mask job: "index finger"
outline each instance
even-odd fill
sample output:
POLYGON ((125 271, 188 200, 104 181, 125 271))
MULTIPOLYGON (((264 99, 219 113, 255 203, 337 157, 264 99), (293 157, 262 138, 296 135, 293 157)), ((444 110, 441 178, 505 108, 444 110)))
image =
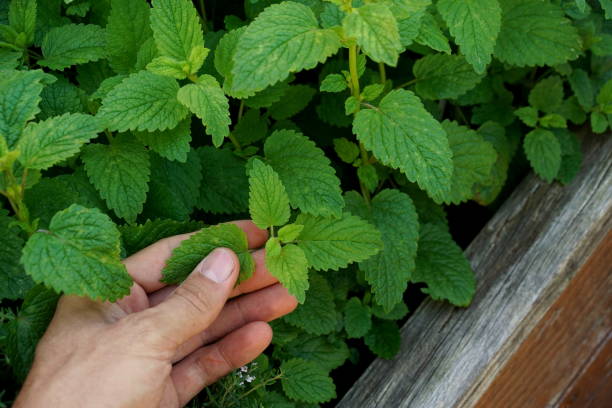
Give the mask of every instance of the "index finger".
MULTIPOLYGON (((147 293, 149 293, 160 289, 167 285, 161 281, 162 273, 167 260, 171 255, 173 250, 179 246, 181 242, 187 239, 198 231, 165 238, 123 260, 128 272, 135 282, 144 288, 147 293)), ((268 236, 267 230, 262 230, 255 226, 252 221, 245 220, 231 222, 246 232, 249 248, 258 248, 264 245, 268 236)))

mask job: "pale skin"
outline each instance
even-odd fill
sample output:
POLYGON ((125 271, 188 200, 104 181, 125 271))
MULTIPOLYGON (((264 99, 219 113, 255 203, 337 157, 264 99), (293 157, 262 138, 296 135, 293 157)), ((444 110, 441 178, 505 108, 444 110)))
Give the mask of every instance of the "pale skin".
MULTIPOLYGON (((130 294, 116 303, 104 303, 74 296, 63 296, 60 300, 54 318, 38 346, 33 366, 15 403, 14 408, 61 407, 148 407, 174 408, 183 406, 205 387, 237 368, 250 362, 265 350, 272 338, 272 330, 267 323, 292 311, 298 303, 265 269, 263 249, 254 250, 256 269, 252 278, 235 287, 239 269, 237 256, 228 249, 217 249, 199 264, 180 287, 165 286, 160 280, 163 267, 171 253, 189 234, 162 240, 124 260, 128 272, 135 281, 130 294)), ((237 225, 245 231, 251 248, 261 248, 267 239, 267 232, 259 229, 251 221, 236 221, 237 225)))

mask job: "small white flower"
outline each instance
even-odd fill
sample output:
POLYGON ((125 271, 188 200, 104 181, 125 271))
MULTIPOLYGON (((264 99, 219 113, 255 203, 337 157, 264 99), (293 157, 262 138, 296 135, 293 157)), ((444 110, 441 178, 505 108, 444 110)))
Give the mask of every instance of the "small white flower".
POLYGON ((246 373, 248 371, 248 367, 246 366, 242 366, 241 368, 240 366, 240 371, 244 373, 246 373))
POLYGON ((254 382, 253 381, 257 378, 254 376, 250 376, 250 375, 245 378, 248 383, 254 382))

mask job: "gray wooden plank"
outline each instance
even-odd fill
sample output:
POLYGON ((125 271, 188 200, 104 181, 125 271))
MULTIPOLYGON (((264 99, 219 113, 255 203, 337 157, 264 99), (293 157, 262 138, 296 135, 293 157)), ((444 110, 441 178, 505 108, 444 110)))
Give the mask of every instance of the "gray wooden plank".
POLYGON ((453 308, 447 304, 426 300, 402 328, 402 347, 398 356, 392 361, 377 359, 367 370, 337 406, 341 408, 392 407, 430 408, 469 407, 474 405, 507 361, 556 299, 612 226, 612 137, 599 135, 588 137, 584 144, 584 169, 569 186, 548 185, 533 175, 526 178, 467 249, 466 253, 476 273, 478 281, 477 293, 471 306, 466 309, 453 308))

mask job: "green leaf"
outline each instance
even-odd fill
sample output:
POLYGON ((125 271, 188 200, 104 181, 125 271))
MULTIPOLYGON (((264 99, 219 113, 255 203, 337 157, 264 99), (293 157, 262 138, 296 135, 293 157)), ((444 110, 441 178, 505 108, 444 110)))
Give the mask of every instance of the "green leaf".
POLYGON ((202 181, 202 169, 199 157, 195 150, 190 150, 185 163, 167 160, 156 154, 151 154, 151 175, 149 185, 149 191, 144 213, 150 218, 167 218, 182 221, 188 219, 200 196, 200 185, 202 181))
POLYGON ((271 117, 276 120, 281 120, 291 118, 306 108, 317 92, 314 88, 306 85, 291 85, 286 91, 281 99, 270 106, 268 111, 271 117))
POLYGON ((149 24, 150 8, 146 0, 110 0, 111 8, 106 28, 107 34, 107 52, 110 65, 117 73, 124 74, 128 74, 136 65, 138 53, 145 42, 152 37, 152 31, 149 24))
POLYGON ((588 112, 594 105, 595 95, 590 78, 584 70, 577 68, 579 69, 574 69, 570 76, 568 77, 569 83, 577 98, 581 106, 588 112))
POLYGON ((8 16, 10 25, 16 32, 25 34, 26 40, 24 44, 20 44, 20 46, 26 47, 32 44, 34 40, 36 26, 37 8, 36 0, 11 0, 9 7, 9 12, 8 16))
POLYGON ((62 78, 56 82, 45 87, 41 94, 41 102, 40 104, 41 114, 38 119, 47 119, 54 116, 59 116, 66 113, 77 113, 83 111, 83 104, 81 98, 81 92, 79 88, 62 78))
POLYGON ((437 51, 443 52, 447 54, 451 54, 451 50, 448 39, 444 34, 436 18, 431 13, 424 13, 418 34, 415 40, 417 43, 431 48, 437 51))
POLYGON ((275 226, 282 226, 288 222, 290 214, 289 200, 282 182, 278 174, 270 166, 265 164, 259 160, 253 160, 251 168, 249 172, 249 210, 252 220, 258 227, 263 229, 275 226))
POLYGON ((332 379, 325 370, 315 363, 301 359, 296 358, 283 362, 280 368, 283 375, 281 381, 283 390, 288 397, 294 400, 301 401, 308 403, 321 403, 326 402, 336 397, 335 386, 332 379))
POLYGON ((465 0, 461 1, 449 0, 442 0, 437 3, 437 8, 447 25, 456 42, 459 46, 468 63, 472 65, 477 73, 484 73, 488 64, 491 62, 491 58, 501 26, 501 10, 498 0, 465 0))
POLYGON ((563 101, 564 95, 563 86, 563 82, 559 76, 551 76, 539 82, 530 92, 528 100, 531 106, 545 113, 553 113, 559 109, 563 101))
POLYGON ((102 27, 95 25, 73 24, 70 24, 51 29, 45 37, 41 47, 44 59, 38 61, 38 64, 55 70, 63 70, 73 65, 82 64, 93 61, 97 61, 106 56, 106 32, 102 27))
POLYGON ((149 154, 142 144, 135 140, 129 135, 119 135, 110 145, 96 144, 91 144, 85 147, 81 156, 89 178, 109 207, 114 210, 118 217, 123 218, 130 223, 134 222, 143 209, 143 205, 146 200, 150 171, 150 165, 149 154))
POLYGON ((0 261, 2 264, 2 271, 0 274, 0 300, 5 299, 20 299, 32 286, 32 281, 28 275, 26 275, 19 261, 21 252, 24 245, 24 241, 20 234, 20 229, 14 225, 10 225, 16 220, 8 216, 6 210, 0 209, 0 261))
POLYGON ((453 153, 453 161, 454 165, 453 178, 451 192, 446 202, 457 204, 472 198, 474 194, 473 190, 474 184, 484 182, 489 178, 493 166, 497 159, 497 154, 491 144, 483 139, 477 132, 463 126, 459 126, 456 122, 444 121, 442 124, 447 134, 450 146, 453 153))
POLYGON ((341 92, 348 88, 348 84, 346 79, 343 75, 337 74, 330 74, 325 77, 321 83, 320 88, 320 92, 330 92, 332 93, 341 92))
POLYGON ((372 325, 372 320, 371 313, 368 307, 362 304, 358 297, 353 297, 345 304, 344 313, 344 323, 348 338, 358 338, 362 337, 368 333, 372 325))
POLYGON ((421 228, 416 264, 416 269, 411 281, 416 283, 421 282, 427 285, 423 292, 430 295, 435 300, 447 300, 455 306, 469 306, 474 295, 476 287, 474 274, 468 261, 465 257, 460 247, 456 244, 448 231, 440 226, 432 224, 423 224, 421 228))
POLYGON ((190 149, 190 143, 192 139, 191 134, 191 118, 189 117, 182 121, 174 128, 163 131, 145 132, 136 132, 135 137, 161 156, 167 159, 181 162, 185 162, 190 149))
POLYGON ((539 122, 542 127, 549 128, 567 128, 567 123, 566 119, 562 116, 556 113, 552 113, 544 116, 540 118, 539 122))
POLYGON ((30 237, 24 249, 21 260, 27 273, 37 282, 42 283, 59 292, 89 297, 95 299, 114 301, 130 293, 132 281, 120 259, 120 235, 111 219, 96 209, 90 209, 74 204, 65 210, 58 212, 52 219, 48 230, 40 230, 30 237))
POLYGON ((557 139, 553 133, 547 130, 539 129, 535 129, 526 135, 524 142, 524 147, 525 153, 533 168, 538 175, 548 182, 552 182, 557 175, 561 164, 561 148, 557 139))
POLYGON ((160 55, 168 56, 180 61, 188 61, 192 50, 197 46, 202 46, 204 41, 199 18, 196 10, 190 0, 154 0, 151 12, 151 26, 160 55))
POLYGON ((290 73, 313 68, 319 63, 323 62, 330 56, 336 53, 340 47, 340 39, 334 30, 328 29, 321 29, 313 12, 309 7, 293 2, 285 2, 267 7, 248 27, 238 42, 234 58, 233 77, 233 88, 236 95, 251 96, 256 92, 285 79, 290 73))
POLYGON ((597 102, 603 112, 607 114, 612 114, 612 79, 607 81, 601 89, 597 97, 597 102))
POLYGON ((518 109, 514 111, 514 114, 524 123, 528 126, 532 127, 536 127, 538 120, 538 110, 530 106, 526 106, 528 107, 523 107, 518 109))
POLYGON ((123 132, 130 130, 151 131, 171 129, 176 127, 187 115, 188 111, 176 98, 180 87, 174 79, 143 71, 131 75, 110 91, 103 101, 97 116, 106 121, 109 130, 123 132))
POLYGON ((401 302, 396 304, 392 310, 386 313, 383 308, 378 305, 374 305, 371 310, 373 316, 375 316, 381 319, 388 320, 401 320, 407 315, 409 311, 407 305, 403 302, 401 302))
POLYGON ((247 238, 245 232, 234 224, 222 224, 205 228, 196 233, 189 238, 181 243, 177 248, 173 250, 171 257, 166 261, 166 265, 163 271, 163 276, 162 281, 169 284, 179 284, 188 277, 199 263, 211 252, 217 248, 228 248, 236 253, 240 262, 240 274, 239 281, 247 280, 252 274, 255 266, 254 261, 249 251, 247 238))
POLYGON ((268 135, 268 120, 267 115, 260 115, 259 109, 251 109, 246 112, 235 126, 232 132, 233 134, 242 146, 246 146, 263 139, 268 135))
POLYGON ((234 63, 233 59, 239 39, 246 29, 246 27, 241 27, 225 34, 220 40, 215 50, 214 63, 215 68, 220 75, 227 79, 228 76, 231 76, 231 72, 234 63))
POLYGON ((287 360, 290 358, 300 358, 314 363, 328 372, 341 366, 349 358, 350 354, 349 348, 344 341, 332 336, 323 337, 325 336, 305 335, 301 334, 300 336, 283 346, 282 360, 287 360))
POLYGON ((30 290, 27 294, 19 312, 16 318, 6 325, 7 334, 4 351, 10 362, 16 376, 21 382, 25 379, 30 369, 34 356, 36 347, 40 339, 46 330, 54 314, 59 295, 40 284, 30 290))
POLYGON ((283 243, 290 243, 294 241, 298 238, 304 227, 303 225, 295 224, 289 224, 279 229, 278 234, 278 239, 283 243))
POLYGON ((304 251, 310 266, 317 270, 337 270, 345 267, 350 263, 363 261, 377 254, 382 248, 381 233, 367 222, 356 216, 346 213, 339 218, 327 217, 317 217, 306 214, 300 214, 295 222, 303 227, 298 240, 298 244, 304 251))
POLYGON ((353 126, 353 131, 361 142, 383 163, 391 167, 400 169, 412 182, 416 181, 437 202, 441 202, 448 195, 451 186, 452 168, 452 154, 443 127, 425 109, 420 101, 412 92, 403 90, 394 90, 384 97, 377 108, 363 109, 356 114, 353 126))
POLYGON ((27 122, 33 119, 40 111, 39 104, 41 100, 40 96, 45 83, 52 77, 39 70, 31 71, 2 71, 0 78, 0 134, 5 137, 9 147, 13 147, 19 138, 27 122))
POLYGON ((519 66, 532 66, 557 65, 576 58, 581 53, 582 47, 581 40, 576 29, 568 19, 564 17, 564 13, 560 6, 547 1, 533 0, 499 0, 502 10, 502 23, 494 53, 495 57, 508 64, 519 66))
POLYGON ((400 36, 395 17, 386 5, 375 3, 370 3, 358 8, 353 8, 351 12, 343 21, 344 32, 346 36, 355 38, 357 43, 370 58, 375 61, 384 63, 391 66, 396 66, 398 61, 399 55, 403 48, 400 40, 400 36))
POLYGON ((179 221, 164 219, 158 219, 154 220, 148 220, 142 224, 127 224, 118 226, 127 257, 149 246, 164 238, 194 232, 204 227, 203 222, 193 221, 179 222, 179 221))
POLYGON ((265 260, 266 266, 271 275, 277 278, 278 280, 288 291, 292 295, 297 299, 299 303, 304 303, 305 299, 305 292, 309 289, 308 274, 308 263, 303 250, 294 244, 289 244, 282 247, 276 238, 271 238, 266 245, 266 251, 265 260))
POLYGON ((475 200, 483 205, 489 205, 495 200, 504 187, 508 174, 509 165, 513 155, 512 147, 509 140, 506 136, 504 127, 497 123, 489 121, 485 123, 478 129, 478 133, 488 142, 492 144, 497 153, 497 160, 494 165, 490 176, 486 181, 480 184, 475 187, 475 200))
POLYGON ((365 335, 364 340, 369 349, 378 356, 385 359, 393 359, 400 350, 401 342, 401 337, 399 329, 396 323, 391 321, 374 319, 371 330, 365 335))
POLYGON ((419 230, 418 217, 413 203, 409 196, 396 190, 387 189, 382 191, 374 197, 369 207, 360 195, 355 192, 350 192, 345 195, 348 211, 372 222, 381 233, 383 244, 383 249, 380 253, 369 259, 360 263, 360 269, 365 272, 365 278, 372 287, 376 302, 387 310, 391 310, 395 305, 402 300, 404 292, 415 268, 415 260, 419 230))
POLYGON ((600 134, 605 132, 609 125, 608 121, 605 115, 599 112, 592 112, 590 117, 590 121, 591 127, 594 133, 600 134))
MULTIPOLYGON (((322 335, 331 333, 336 330, 338 325, 340 316, 335 313, 335 309, 334 294, 330 285, 326 279, 315 273, 311 273, 309 282, 305 275, 298 281, 302 284, 305 284, 300 297, 297 298, 302 304, 298 306, 296 310, 284 317, 285 321, 292 325, 302 329, 311 334, 318 335, 322 335), (305 300, 302 292, 307 289, 305 300)), ((289 247, 298 248, 296 245, 288 245, 282 248, 284 250, 289 247)), ((286 272, 290 275, 296 273, 290 270, 286 272)), ((297 281, 295 277, 289 277, 297 281)), ((303 261, 307 262, 304 256, 303 261)))
POLYGON ((197 149, 202 165, 203 182, 197 207, 205 211, 217 214, 226 214, 243 213, 248 211, 248 193, 249 187, 245 161, 226 149, 219 149, 209 146, 205 146, 197 149))
POLYGON ((329 160, 319 148, 305 136, 292 130, 281 130, 275 132, 265 140, 264 151, 268 162, 278 174, 286 189, 292 207, 313 215, 340 217, 344 205, 339 181, 329 160))
POLYGON ((556 130, 554 132, 558 139, 561 147, 562 157, 561 165, 556 178, 563 184, 569 184, 579 172, 582 164, 582 155, 580 139, 573 133, 566 130, 556 130))
POLYGON ((338 138, 334 140, 334 147, 337 154, 340 159, 346 163, 351 164, 356 160, 360 153, 359 147, 354 143, 345 138, 338 138))
POLYGON ((198 78, 197 83, 183 86, 178 92, 178 100, 187 107, 201 119, 206 128, 206 132, 212 136, 214 145, 218 147, 222 144, 225 137, 229 135, 229 126, 231 122, 229 115, 229 102, 223 91, 215 78, 209 75, 203 75, 198 78))
POLYGON ((93 116, 77 113, 51 118, 41 122, 30 124, 25 130, 17 146, 21 153, 19 159, 25 168, 44 170, 61 161, 69 158, 78 153, 83 144, 96 137, 98 133, 104 130, 104 126, 93 116))
POLYGON ((476 73, 472 67, 463 56, 440 54, 434 54, 424 57, 417 61, 413 67, 413 71, 416 81, 416 92, 425 99, 444 99, 457 98, 476 86, 481 81, 483 76, 476 73))

